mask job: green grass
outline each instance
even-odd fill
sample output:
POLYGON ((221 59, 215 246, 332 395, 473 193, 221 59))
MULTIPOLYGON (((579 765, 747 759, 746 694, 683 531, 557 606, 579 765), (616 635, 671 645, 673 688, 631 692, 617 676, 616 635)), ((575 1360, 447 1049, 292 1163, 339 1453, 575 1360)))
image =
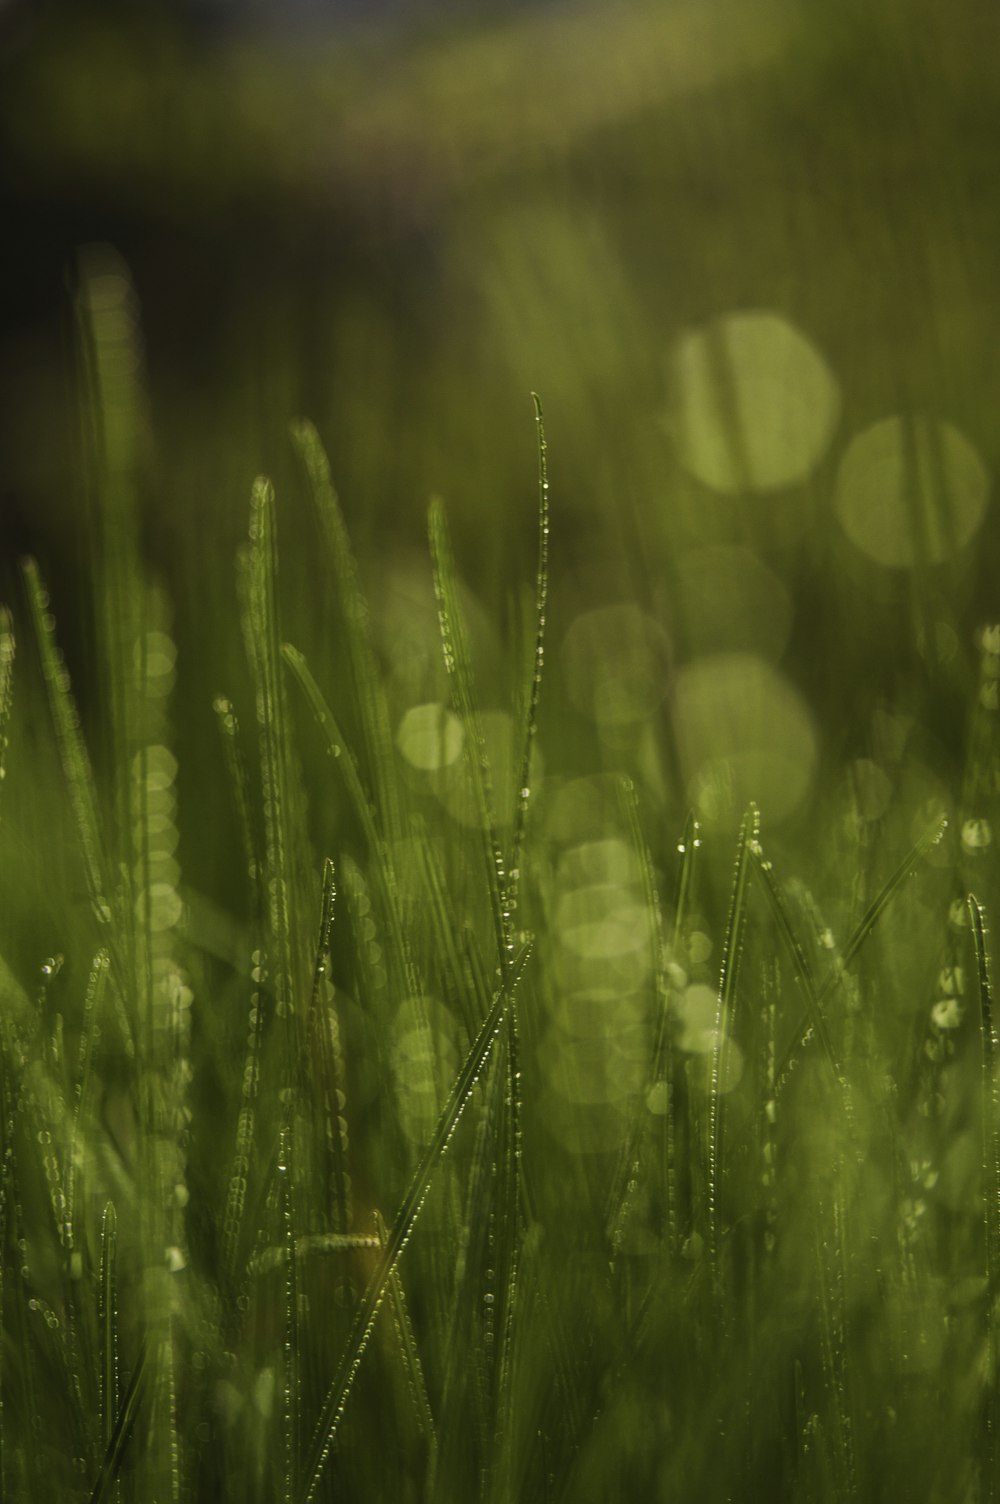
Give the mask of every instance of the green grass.
POLYGON ((313 653, 284 641, 281 614, 300 583, 279 573, 282 498, 256 481, 231 601, 244 641, 245 677, 218 690, 216 760, 188 775, 173 754, 182 718, 213 716, 176 689, 169 611, 143 557, 132 468, 139 420, 114 315, 91 306, 88 339, 93 437, 95 691, 77 706, 40 570, 25 562, 23 600, 0 618, 0 747, 9 754, 0 793, 4 910, 0 956, 1 1275, 0 1497, 22 1500, 600 1500, 993 1500, 998 1493, 997 1320, 1000 1112, 987 913, 991 870, 959 836, 997 768, 985 712, 973 720, 955 822, 910 807, 904 783, 876 846, 858 821, 832 835, 822 888, 780 863, 754 806, 735 837, 689 817, 669 829, 645 787, 611 770, 587 783, 573 823, 555 744, 538 731, 550 685, 545 677, 550 488, 539 404, 538 564, 507 642, 511 755, 490 749, 488 707, 443 503, 432 503, 428 537, 449 703, 438 753, 458 725, 463 820, 446 813, 433 767, 415 773, 395 743, 396 712, 320 437, 301 421, 291 431, 337 631, 313 653), (225 892, 186 888, 183 862, 222 841, 225 892), (210 829, 191 829, 182 799, 187 775, 212 786, 210 829))

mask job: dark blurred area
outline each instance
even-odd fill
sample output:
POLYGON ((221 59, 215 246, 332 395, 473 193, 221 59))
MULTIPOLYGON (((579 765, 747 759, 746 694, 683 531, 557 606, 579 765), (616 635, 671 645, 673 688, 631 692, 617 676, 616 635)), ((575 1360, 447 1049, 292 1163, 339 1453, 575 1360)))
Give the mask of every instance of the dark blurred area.
MULTIPOLYGON (((998 16, 989 4, 680 0, 669 3, 336 3, 40 4, 0 3, 0 532, 5 594, 18 589, 12 563, 27 548, 40 556, 68 630, 70 663, 83 678, 89 527, 73 290, 78 248, 104 243, 127 263, 141 313, 142 391, 150 422, 139 482, 147 554, 173 600, 189 705, 206 704, 239 654, 231 573, 253 475, 266 469, 279 489, 291 634, 314 648, 328 620, 323 577, 287 440, 288 419, 306 413, 322 434, 376 609, 387 611, 422 555, 428 497, 445 497, 462 570, 490 620, 501 626, 532 566, 535 459, 530 390, 545 401, 554 487, 553 653, 582 614, 628 601, 669 640, 674 664, 750 649, 805 697, 824 757, 870 753, 872 708, 926 692, 942 707, 940 760, 956 755, 975 666, 975 626, 997 610, 998 528, 983 495, 998 462, 1000 258, 1000 99, 994 81, 998 16), (850 439, 899 413, 955 426, 972 520, 946 529, 928 565, 865 538, 866 486, 837 499, 850 439), (801 357, 829 411, 791 469, 750 449, 720 469, 722 413, 764 431, 773 419, 757 371, 792 418, 801 357), (734 369, 688 400, 719 347, 734 369), (781 621, 753 639, 759 598, 781 621), (769 315, 752 328, 725 322, 745 309, 769 315), (787 347, 792 374, 771 369, 787 347)), ((586 733, 566 740, 568 762, 634 758, 642 727, 577 709, 586 733)), ((949 510, 948 435, 930 426, 930 466, 949 510)), ((684 789, 660 791, 671 811, 685 804, 684 789)))

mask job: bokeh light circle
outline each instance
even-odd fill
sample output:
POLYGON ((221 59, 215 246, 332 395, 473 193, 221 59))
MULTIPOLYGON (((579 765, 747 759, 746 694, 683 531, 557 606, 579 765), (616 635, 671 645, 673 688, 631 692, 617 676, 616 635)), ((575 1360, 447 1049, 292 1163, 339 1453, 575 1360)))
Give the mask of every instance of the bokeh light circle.
POLYGON ((456 716, 438 701, 411 707, 402 717, 397 734, 397 745, 404 758, 412 767, 425 772, 431 772, 455 763, 461 754, 464 742, 464 728, 456 716))
POLYGON ((733 312, 682 335, 669 355, 670 426, 683 467, 701 483, 722 494, 772 491, 802 482, 816 469, 827 451, 840 418, 841 398, 838 383, 818 348, 788 320, 773 311, 733 312))
POLYGON ((784 676, 763 660, 752 655, 735 653, 701 657, 678 672, 674 695, 675 730, 688 794, 706 822, 723 823, 739 818, 751 799, 757 803, 766 819, 773 823, 788 817, 802 804, 811 786, 818 758, 818 740, 812 717, 803 698, 784 676))
POLYGON ((851 543, 870 560, 888 568, 908 568, 920 563, 939 564, 967 546, 983 522, 989 501, 990 477, 983 460, 968 438, 950 423, 919 416, 907 418, 898 415, 877 422, 856 435, 846 449, 839 466, 834 502, 837 519, 851 543))

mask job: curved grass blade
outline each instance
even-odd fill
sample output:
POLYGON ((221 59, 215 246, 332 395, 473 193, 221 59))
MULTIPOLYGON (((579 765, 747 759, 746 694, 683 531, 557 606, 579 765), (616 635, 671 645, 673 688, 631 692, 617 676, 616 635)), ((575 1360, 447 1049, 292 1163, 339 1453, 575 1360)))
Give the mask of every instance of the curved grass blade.
POLYGON ((413 1231, 432 1180, 466 1106, 505 1017, 513 993, 530 951, 530 944, 525 943, 515 955, 443 1109, 431 1141, 421 1157, 391 1229, 379 1262, 358 1308, 347 1343, 326 1396, 313 1439, 302 1495, 303 1504, 310 1504, 315 1497, 354 1380, 396 1265, 413 1231))
POLYGON ((982 1120, 984 1193, 984 1233, 988 1299, 986 1312, 990 1374, 987 1416, 986 1498, 995 1502, 998 1493, 1000 1461, 1000 1389, 996 1377, 1000 1369, 1000 1343, 995 1306, 997 1282, 1000 1277, 1000 1076, 1000 1042, 995 1021, 988 931, 984 909, 971 893, 967 900, 974 943, 980 1004, 982 1051, 982 1120))
POLYGON ((61 760, 78 836, 92 908, 99 923, 105 927, 111 923, 112 913, 107 897, 108 887, 102 854, 103 848, 97 798, 91 767, 81 732, 79 715, 71 691, 69 676, 55 639, 53 618, 49 610, 49 599, 34 559, 28 558, 21 563, 61 760))
POLYGON ((732 891, 721 960, 713 1040, 709 1110, 708 1187, 707 1211, 709 1264, 716 1300, 721 1296, 721 1211, 723 1132, 723 1111, 720 1088, 722 1047, 732 1019, 747 910, 747 891, 751 857, 759 837, 759 814, 755 805, 751 805, 743 817, 738 839, 732 891))
POLYGON ((808 1028, 814 1030, 837 1083, 843 1083, 843 1070, 834 1050, 809 962, 795 932, 783 897, 774 877, 772 865, 764 858, 759 846, 751 851, 755 871, 762 885, 781 938, 792 962, 796 976, 805 994, 808 1012, 808 1028))
POLYGON ((282 646, 282 657, 300 686, 326 739, 329 751, 342 767, 346 788, 372 852, 378 854, 384 851, 385 844, 378 829, 376 811, 365 789, 356 760, 302 653, 287 641, 282 646))
POLYGON ((372 854, 389 917, 388 929, 398 948, 401 986, 412 995, 421 991, 407 944, 407 928, 402 922, 396 877, 388 846, 379 831, 376 812, 365 790, 356 761, 343 736, 337 722, 301 652, 286 642, 282 648, 282 657, 301 688, 326 739, 331 755, 340 761, 346 787, 372 854))
POLYGON ((389 711, 382 679, 371 644, 368 607, 360 583, 359 574, 335 488, 332 483, 328 458, 314 425, 300 418, 291 425, 292 442, 309 479, 309 486, 323 538, 330 558, 333 579, 341 606, 345 629, 344 644, 370 777, 383 830, 391 840, 402 833, 395 779, 392 773, 394 761, 389 711))
MULTIPOLYGON (((837 985, 913 869, 941 839, 948 823, 944 815, 932 822, 893 872, 870 904, 847 942, 836 966, 823 980, 815 994, 820 1011, 827 998, 837 985)), ((806 1044, 812 1028, 812 1020, 808 1013, 797 1024, 777 1071, 777 1088, 780 1093, 794 1066, 794 1061, 806 1044)))
POLYGON ((547 466, 547 448, 541 403, 537 393, 532 393, 536 424, 538 449, 538 482, 539 498, 538 557, 535 594, 535 642, 523 726, 523 749, 519 782, 515 801, 513 834, 508 865, 508 906, 512 918, 515 911, 518 898, 527 814, 531 795, 531 756, 536 733, 544 657, 549 570, 549 486, 547 466))

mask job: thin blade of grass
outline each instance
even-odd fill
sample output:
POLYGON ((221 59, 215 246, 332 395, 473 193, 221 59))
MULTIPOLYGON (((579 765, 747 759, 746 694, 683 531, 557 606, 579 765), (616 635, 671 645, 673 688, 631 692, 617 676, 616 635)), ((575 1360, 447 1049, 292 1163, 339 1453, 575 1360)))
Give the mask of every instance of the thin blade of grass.
MULTIPOLYGON (((390 1277, 390 1294, 394 1327, 407 1378, 407 1384, 413 1403, 419 1430, 428 1447, 428 1477, 433 1478, 437 1452, 437 1431, 418 1346, 400 1273, 397 1267, 390 1277)), ((385 1250, 389 1237, 388 1229, 380 1212, 376 1207, 374 1214, 379 1248, 385 1250)))
POLYGON ((760 881, 777 927, 779 935, 792 962, 796 977, 805 996, 808 1013, 808 1028, 814 1030, 837 1083, 843 1083, 843 1069, 834 1049, 813 976, 811 966, 795 931, 782 894, 775 880, 771 863, 765 859, 759 847, 751 852, 754 870, 760 881))
MULTIPOLYGON (((672 1217, 672 1084, 665 1059, 669 1044, 666 1001, 667 989, 664 971, 665 951, 659 900, 651 856, 642 832, 637 792, 631 780, 623 777, 619 784, 619 802, 625 816, 632 848, 639 864, 649 930, 650 964, 657 1010, 650 1070, 649 1090, 663 1085, 667 1095, 665 1116, 668 1120, 666 1169, 667 1175, 666 1197, 668 1226, 672 1217)), ((617 1254, 634 1193, 638 1186, 644 1145, 652 1127, 646 1103, 648 1098, 644 1095, 636 1101, 609 1201, 607 1223, 610 1245, 617 1254)))
POLYGON ((251 992, 246 1047, 241 1082, 241 1095, 236 1128, 236 1140, 223 1217, 222 1234, 223 1265, 231 1294, 235 1291, 238 1279, 239 1258, 246 1204, 248 1180, 250 1176, 260 1080, 260 1070, 263 1034, 264 1001, 261 991, 256 988, 251 992))
POLYGON ((282 1189, 281 1210, 284 1236, 283 1283, 285 1330, 283 1348, 284 1379, 282 1400, 283 1436, 283 1504, 291 1504, 296 1495, 300 1455, 299 1438, 301 1404, 301 1356, 299 1302, 299 1275, 294 1202, 294 1166, 292 1160, 293 1138, 290 1124, 282 1128, 277 1169, 282 1189))
POLYGON ((508 907, 512 919, 518 902, 527 815, 531 796, 531 755, 536 734, 544 658, 549 571, 549 535, 550 521, 547 449, 542 408, 538 394, 532 393, 536 424, 538 453, 538 557, 535 590, 535 640, 522 728, 523 746, 519 781, 514 806, 514 825, 508 865, 508 907))
POLYGON ((309 1099, 317 1110, 322 1159, 323 1213, 335 1233, 347 1233, 351 1223, 350 1182, 345 1121, 337 1093, 345 1094, 346 1083, 336 1019, 330 1014, 325 995, 328 982, 329 950, 336 892, 333 862, 328 858, 324 866, 320 920, 306 1033, 308 1049, 305 1070, 309 1083, 309 1099))
POLYGON ((470 767, 484 849, 489 899, 501 971, 509 964, 511 952, 510 919, 504 860, 497 835, 490 766, 476 697, 470 651, 457 589, 457 574, 444 507, 436 497, 429 512, 429 532, 440 627, 445 663, 455 703, 471 743, 470 767))
POLYGON ((497 1502, 509 1499, 514 1462, 512 1448, 516 1404, 515 1339, 523 1229, 522 1225, 519 1178, 520 1164, 520 1077, 516 1012, 512 1003, 506 1024, 506 1086, 500 1121, 501 1135, 496 1197, 496 1215, 493 1250, 495 1327, 494 1342, 493 1425, 488 1464, 488 1485, 484 1491, 497 1502))
POLYGON ((252 818, 249 782, 241 745, 239 721, 233 703, 225 695, 217 695, 212 703, 222 740, 224 757, 232 791, 246 870, 249 877, 252 898, 256 902, 259 896, 259 879, 261 864, 252 818))
POLYGON ((294 1070, 299 1057, 296 1005, 297 990, 293 954, 289 852, 290 825, 289 772, 290 755, 289 732, 280 673, 277 586, 278 569, 274 490, 266 478, 257 478, 252 489, 250 515, 250 543, 245 565, 244 586, 245 630, 255 687, 265 832, 266 908, 277 1011, 285 1023, 289 1070, 294 1070))
POLYGON ((322 1408, 320 1419, 315 1431, 302 1494, 303 1504, 313 1500, 336 1436, 343 1411, 392 1274, 419 1217, 431 1181, 466 1106, 502 1024, 512 995, 531 949, 527 943, 519 948, 449 1095, 432 1138, 418 1164, 394 1222, 377 1267, 355 1315, 352 1330, 322 1408))
POLYGON ((990 1363, 986 1423, 986 1498, 995 1502, 1000 1484, 1000 1386, 996 1383, 1000 1369, 1000 1334, 995 1306, 1000 1270, 1000 1076, 1000 1045, 994 1012, 991 959, 985 911, 974 895, 970 894, 967 900, 974 945, 980 1006, 980 1026, 982 1046, 981 1084, 982 1140, 984 1188, 984 1235, 987 1284, 987 1340, 990 1363))
POLYGON ((707 1215, 709 1263, 716 1303, 720 1302, 722 1291, 721 1262, 721 1215, 723 1136, 723 1109, 720 1088, 721 1053, 732 1019, 747 911, 747 892, 752 850, 758 844, 759 816, 756 806, 751 805, 744 816, 739 833, 729 911, 724 939, 717 996, 712 1054, 709 1106, 708 1193, 707 1215))
POLYGON ((0 605, 0 785, 6 777, 6 756, 13 701, 14 669, 16 644, 10 612, 6 607, 0 605))
POLYGON ((116 1486, 128 1447, 135 1433, 136 1420, 145 1395, 147 1368, 145 1347, 141 1347, 129 1383, 115 1420, 104 1454, 98 1476, 91 1493, 89 1504, 112 1504, 117 1496, 116 1486))
POLYGON ((94 1081, 93 1065, 100 1033, 100 1021, 110 964, 108 952, 102 949, 94 958, 85 992, 75 1096, 64 1161, 64 1244, 66 1252, 67 1284, 67 1337, 77 1357, 81 1313, 79 1306, 82 1285, 83 1255, 78 1245, 76 1200, 81 1160, 89 1169, 89 1157, 84 1161, 86 1126, 90 1120, 94 1081))
POLYGON ((397 965, 397 982, 406 992, 416 994, 421 990, 409 952, 406 927, 402 921, 396 875, 389 848, 378 828, 377 814, 365 790, 357 763, 344 738, 336 720, 301 652, 286 642, 282 648, 283 659, 298 683, 326 740, 331 755, 339 761, 347 791, 359 820, 373 860, 389 918, 390 952, 397 965))
MULTIPOLYGON (((112 1442, 116 1417, 119 1411, 119 1355, 117 1261, 117 1217, 114 1203, 108 1200, 102 1215, 98 1276, 98 1320, 100 1363, 99 1386, 99 1416, 101 1441, 106 1458, 112 1442)), ((110 1498, 117 1499, 121 1490, 115 1482, 110 1498)))
MULTIPOLYGON (((143 466, 147 431, 137 299, 128 265, 109 245, 90 245, 80 252, 77 267, 77 308, 80 348, 87 375, 84 396, 94 522, 92 576, 97 638, 98 673, 102 676, 108 713, 105 722, 111 766, 117 770, 114 853, 128 875, 133 869, 132 834, 135 813, 129 769, 139 740, 141 711, 135 653, 141 646, 145 603, 139 534, 138 490, 143 466)), ((131 940, 132 906, 126 901, 120 921, 131 940)))
MULTIPOLYGON (((889 905, 915 867, 941 839, 947 826, 947 817, 941 816, 932 822, 890 876, 866 910, 843 950, 838 964, 823 980, 816 994, 816 1000, 820 1009, 881 919, 889 905)), ((804 1047, 814 1023, 808 1011, 797 1024, 777 1071, 777 1088, 780 1094, 794 1065, 794 1061, 804 1047)))
POLYGON ((394 756, 387 699, 371 642, 368 605, 361 587, 358 568, 331 475, 328 458, 313 424, 301 419, 290 425, 293 445, 306 472, 319 527, 330 559, 332 577, 341 608, 345 631, 343 642, 352 684, 355 707, 381 827, 390 841, 398 838, 402 832, 396 781, 393 776, 394 756))
POLYGON ((111 925, 112 911, 107 896, 109 890, 103 856, 104 847, 96 793, 90 762, 82 736, 79 716, 72 693, 68 672, 55 639, 55 623, 49 609, 49 598, 35 561, 29 557, 21 563, 65 780, 75 823, 94 917, 101 926, 111 925))

